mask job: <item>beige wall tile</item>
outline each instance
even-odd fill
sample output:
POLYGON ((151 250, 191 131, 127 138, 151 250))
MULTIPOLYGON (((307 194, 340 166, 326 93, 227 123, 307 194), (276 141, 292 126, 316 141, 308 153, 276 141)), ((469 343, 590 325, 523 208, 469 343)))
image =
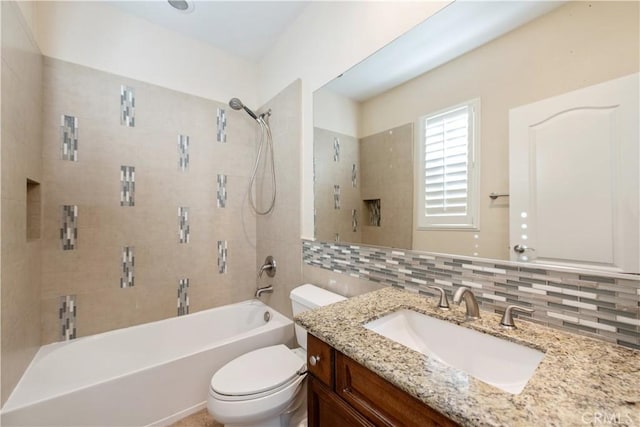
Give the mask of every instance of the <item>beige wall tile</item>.
POLYGON ((76 294, 78 307, 77 332, 81 336, 165 318, 176 315, 178 281, 188 277, 190 304, 198 310, 251 298, 255 288, 256 220, 246 206, 246 189, 255 151, 255 142, 248 139, 256 122, 248 122, 240 115, 227 115, 227 143, 216 142, 216 113, 225 105, 126 78, 47 58, 44 83, 44 165, 47 188, 44 197, 44 256, 42 301, 44 342, 57 340, 59 335, 53 313, 61 295, 76 294), (78 162, 63 161, 60 155, 60 118, 62 114, 76 115, 79 121, 79 143, 78 162), (79 206, 77 250, 62 251, 59 242, 60 208, 64 203, 79 206), (136 127, 121 126, 119 120, 119 96, 122 83, 135 89, 136 109, 136 127), (120 207, 120 169, 122 165, 135 167, 135 207, 120 207), (135 257, 134 288, 120 289, 122 248, 131 245, 135 257), (189 207, 190 240, 187 244, 179 243, 178 207, 189 207), (189 136, 189 165, 185 171, 179 169, 178 138, 180 134, 189 136), (223 209, 216 207, 217 174, 227 174, 227 206, 223 209), (228 245, 228 265, 226 274, 218 274, 217 240, 226 240, 228 245))
POLYGON ((256 267, 262 264, 267 255, 272 255, 278 264, 275 278, 268 278, 266 274, 259 280, 254 279, 254 283, 261 287, 269 285, 273 285, 274 293, 262 295, 261 299, 279 312, 291 317, 291 304, 288 296, 292 289, 302 283, 301 247, 300 234, 300 167, 299 163, 300 149, 300 101, 301 85, 299 80, 290 85, 265 105, 272 109, 271 124, 273 132, 278 191, 278 197, 274 211, 269 215, 257 217, 257 238, 256 267))
MULTIPOLYGON (((381 213, 381 222, 380 227, 367 226, 363 227, 361 241, 368 244, 402 248, 411 248, 413 216, 413 162, 412 158, 413 142, 413 124, 408 124, 365 137, 360 140, 361 151, 362 199, 380 199, 381 213)), ((363 207, 364 215, 368 215, 368 211, 363 207)), ((369 223, 366 216, 364 221, 369 223)))
POLYGON ((40 345, 40 315, 39 302, 41 267, 41 240, 31 238, 27 240, 27 178, 42 183, 42 136, 40 127, 42 96, 41 90, 42 59, 15 2, 1 2, 2 34, 2 91, 1 120, 2 124, 1 169, 2 201, 0 214, 2 233, 0 265, 1 301, 1 374, 0 405, 5 402, 40 345))

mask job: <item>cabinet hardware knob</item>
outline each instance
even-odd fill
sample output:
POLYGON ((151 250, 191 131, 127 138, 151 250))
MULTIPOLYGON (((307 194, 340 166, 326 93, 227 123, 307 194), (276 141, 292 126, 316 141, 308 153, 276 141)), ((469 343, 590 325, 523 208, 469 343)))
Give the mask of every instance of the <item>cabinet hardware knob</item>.
POLYGON ((313 355, 309 357, 309 363, 313 366, 320 362, 320 356, 318 355, 313 355))

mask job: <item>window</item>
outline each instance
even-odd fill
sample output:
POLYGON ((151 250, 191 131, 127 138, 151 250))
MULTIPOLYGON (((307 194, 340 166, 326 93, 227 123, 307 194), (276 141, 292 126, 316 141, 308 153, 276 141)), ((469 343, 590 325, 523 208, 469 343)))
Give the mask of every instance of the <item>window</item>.
POLYGON ((476 99, 419 118, 418 146, 417 203, 417 229, 478 229, 479 224, 478 205, 479 171, 479 137, 480 99, 476 99))

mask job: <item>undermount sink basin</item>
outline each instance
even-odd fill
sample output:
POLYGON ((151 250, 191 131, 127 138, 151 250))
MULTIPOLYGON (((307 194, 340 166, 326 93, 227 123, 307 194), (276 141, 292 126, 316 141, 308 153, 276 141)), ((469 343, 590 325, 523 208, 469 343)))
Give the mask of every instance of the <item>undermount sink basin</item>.
POLYGON ((522 391, 544 356, 543 352, 448 322, 406 309, 402 309, 365 324, 365 328, 430 357, 435 358, 446 364, 509 393, 518 394, 522 391))

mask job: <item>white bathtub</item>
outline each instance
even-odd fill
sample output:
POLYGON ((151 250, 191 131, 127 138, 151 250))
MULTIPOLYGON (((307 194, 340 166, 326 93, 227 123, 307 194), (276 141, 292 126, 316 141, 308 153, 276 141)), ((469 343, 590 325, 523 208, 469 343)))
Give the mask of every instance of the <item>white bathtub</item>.
POLYGON ((256 299, 192 314, 44 346, 40 349, 0 413, 0 423, 3 427, 18 426, 131 426, 166 425, 205 406, 211 377, 221 366, 239 355, 254 349, 291 341, 294 334, 292 321, 256 299), (264 314, 267 310, 272 318, 265 323, 264 314))

